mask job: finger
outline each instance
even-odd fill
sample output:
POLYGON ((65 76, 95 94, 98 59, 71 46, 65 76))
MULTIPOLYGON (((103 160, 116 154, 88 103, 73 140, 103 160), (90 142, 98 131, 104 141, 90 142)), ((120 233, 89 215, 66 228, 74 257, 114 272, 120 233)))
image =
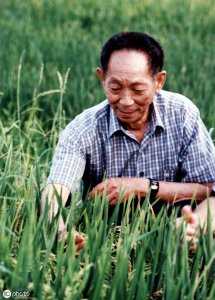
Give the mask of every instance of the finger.
POLYGON ((197 228, 199 224, 199 219, 197 214, 193 212, 192 212, 190 216, 190 217, 189 221, 190 225, 195 226, 197 228))
POLYGON ((191 236, 197 237, 198 236, 198 232, 197 228, 189 226, 188 226, 185 231, 186 236, 190 236, 193 237, 191 236))
MULTIPOLYGON (((196 238, 191 237, 187 236, 186 239, 186 243, 189 243, 189 251, 191 252, 195 252, 197 247, 198 243, 199 240, 196 238)), ((182 245, 182 247, 186 244, 182 242, 181 247, 182 245)))
POLYGON ((84 239, 80 240, 77 244, 75 241, 76 250, 79 251, 83 248, 86 242, 86 239, 84 239))
POLYGON ((108 191, 106 194, 107 200, 108 198, 109 203, 113 201, 113 200, 118 201, 119 195, 118 191, 119 190, 115 189, 111 191, 108 191))
POLYGON ((108 200, 109 198, 109 205, 118 205, 116 204, 120 201, 122 203, 126 201, 127 199, 128 201, 127 197, 124 197, 120 199, 120 196, 118 192, 114 192, 107 196, 108 200))
POLYGON ((175 227, 178 229, 181 225, 183 221, 183 218, 181 217, 179 218, 177 218, 175 222, 175 227))
POLYGON ((194 245, 198 243, 198 238, 193 236, 186 236, 186 241, 188 242, 192 242, 192 245, 194 245))
POLYGON ((81 243, 81 242, 85 241, 85 237, 81 236, 82 235, 77 235, 75 238, 75 244, 81 243))
POLYGON ((102 182, 97 185, 93 188, 93 191, 96 191, 94 192, 99 191, 103 191, 107 185, 108 184, 108 180, 106 180, 102 182))
POLYGON ((58 241, 60 241, 62 240, 62 237, 63 233, 61 232, 59 233, 58 234, 58 239, 57 237, 58 241))
POLYGON ((190 205, 187 205, 183 207, 181 211, 184 221, 190 222, 189 221, 192 211, 192 209, 190 205))
POLYGON ((102 191, 97 191, 93 189, 92 191, 88 193, 87 198, 88 200, 92 200, 90 199, 96 196, 97 195, 103 196, 102 195, 102 191))
POLYGON ((107 187, 108 181, 106 180, 102 182, 95 186, 90 193, 91 196, 94 196, 98 193, 103 192, 106 187, 107 187))
POLYGON ((109 205, 114 206, 116 206, 118 201, 114 199, 111 201, 109 201, 109 205))
POLYGON ((197 242, 196 244, 192 244, 189 249, 189 250, 191 253, 196 251, 197 246, 197 242))
POLYGON ((83 235, 79 235, 75 237, 75 244, 81 243, 86 240, 86 237, 82 236, 83 235))
POLYGON ((78 253, 81 249, 82 251, 82 249, 84 246, 86 241, 85 240, 80 243, 76 244, 76 250, 78 253))
POLYGON ((81 233, 80 234, 77 230, 73 229, 71 231, 71 236, 73 237, 75 244, 83 241, 84 238, 85 240, 85 234, 81 233))
POLYGON ((107 192, 106 196, 108 200, 110 205, 116 205, 118 201, 119 202, 120 201, 121 202, 125 202, 123 201, 127 200, 127 197, 124 196, 123 198, 122 196, 119 189, 117 188, 116 188, 110 192, 107 192))
POLYGON ((120 190, 118 191, 119 190, 115 190, 113 191, 109 194, 107 194, 107 198, 109 199, 109 205, 116 205, 119 200, 122 203, 128 200, 129 198, 129 196, 125 195, 124 194, 123 198, 120 190))
POLYGON ((92 197, 92 192, 89 192, 87 195, 87 200, 90 200, 92 197))
POLYGON ((182 214, 184 218, 184 220, 190 223, 191 224, 193 224, 198 225, 199 223, 198 215, 194 212, 192 210, 191 206, 187 205, 183 207, 182 210, 182 214))

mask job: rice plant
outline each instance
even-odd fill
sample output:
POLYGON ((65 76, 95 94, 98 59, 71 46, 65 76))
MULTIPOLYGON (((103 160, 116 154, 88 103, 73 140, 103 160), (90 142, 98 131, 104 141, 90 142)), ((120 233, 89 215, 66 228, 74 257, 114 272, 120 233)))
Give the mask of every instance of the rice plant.
MULTIPOLYGON (((159 39, 166 50, 166 66, 169 77, 165 88, 182 93, 191 98, 198 106, 208 129, 213 128, 215 123, 214 88, 213 73, 215 62, 213 53, 214 45, 213 33, 215 8, 212 1, 156 1, 156 5, 151 1, 108 1, 104 3, 96 0, 78 1, 61 0, 51 1, 0 1, 2 16, 0 20, 0 29, 1 40, 5 42, 9 35, 14 42, 9 43, 3 42, 0 57, 0 102, 2 107, 0 125, 0 296, 4 290, 17 291, 27 291, 35 299, 191 299, 215 299, 215 247, 210 225, 206 235, 200 230, 200 240, 196 252, 190 253, 189 246, 183 236, 183 225, 177 232, 175 228, 176 210, 169 215, 165 206, 156 216, 147 199, 140 202, 137 210, 133 205, 134 201, 116 206, 111 216, 105 195, 82 202, 79 191, 74 196, 70 207, 61 207, 57 216, 50 224, 48 218, 48 206, 42 214, 40 208, 41 191, 44 187, 49 170, 52 156, 60 132, 73 117, 85 108, 93 105, 104 98, 94 72, 98 63, 99 51, 102 44, 111 34, 124 30, 145 30, 159 39), (68 220, 68 232, 74 227, 87 235, 87 241, 82 251, 77 255, 73 235, 69 236, 67 243, 57 243, 57 229, 60 216, 68 220), (119 210, 123 210, 122 217, 119 222, 119 210)), ((215 134, 211 129, 210 133, 213 139, 215 134)), ((58 196, 59 204, 62 199, 58 196)))

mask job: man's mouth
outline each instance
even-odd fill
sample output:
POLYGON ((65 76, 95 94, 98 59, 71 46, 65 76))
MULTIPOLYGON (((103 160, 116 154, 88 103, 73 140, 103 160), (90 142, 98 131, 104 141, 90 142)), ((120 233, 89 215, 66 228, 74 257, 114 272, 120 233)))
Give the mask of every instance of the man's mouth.
POLYGON ((132 110, 134 111, 124 110, 118 110, 121 115, 124 116, 129 116, 131 115, 136 111, 132 110))

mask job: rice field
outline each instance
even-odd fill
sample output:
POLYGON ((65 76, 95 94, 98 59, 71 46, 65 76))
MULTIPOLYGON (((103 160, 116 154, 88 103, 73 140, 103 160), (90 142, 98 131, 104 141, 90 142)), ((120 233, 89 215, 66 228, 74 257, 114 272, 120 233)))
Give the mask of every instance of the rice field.
POLYGON ((84 109, 98 103, 105 98, 95 71, 99 63, 100 48, 110 35, 124 30, 143 31, 157 38, 164 47, 166 55, 165 69, 169 75, 164 89, 184 94, 198 106, 204 123, 214 140, 215 112, 214 79, 215 61, 214 50, 215 6, 214 1, 154 0, 111 0, 107 1, 87 0, 1 0, 0 5, 0 39, 1 43, 0 60, 0 256, 0 299, 4 290, 10 290, 14 299, 21 299, 137 299, 215 299, 215 247, 210 226, 205 236, 201 231, 199 245, 195 253, 189 253, 189 246, 183 238, 183 228, 176 233, 174 224, 176 216, 176 210, 169 217, 164 207, 156 218, 145 200, 137 212, 125 205, 121 226, 116 226, 119 206, 116 206, 112 219, 108 219, 108 207, 105 197, 82 203, 80 193, 76 194, 70 206, 65 208, 61 207, 57 217, 50 225, 46 209, 42 215, 40 211, 40 200, 49 170, 53 153, 59 134, 68 122, 84 109), (69 240, 66 248, 63 243, 57 243, 56 234, 60 215, 69 220, 69 229, 74 226, 89 237, 84 248, 77 256, 72 236, 69 240))

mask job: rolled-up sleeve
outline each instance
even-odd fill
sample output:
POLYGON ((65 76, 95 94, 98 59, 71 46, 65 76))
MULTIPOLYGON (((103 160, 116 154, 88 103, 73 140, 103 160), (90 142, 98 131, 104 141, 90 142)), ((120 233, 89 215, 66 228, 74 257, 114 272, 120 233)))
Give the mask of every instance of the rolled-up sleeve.
POLYGON ((85 169, 86 161, 84 151, 84 146, 82 142, 82 136, 80 132, 75 127, 75 123, 72 122, 61 134, 54 154, 51 167, 49 176, 47 180, 47 184, 55 184, 55 183, 63 185, 69 188, 72 193, 80 187, 80 183, 85 169))
POLYGON ((202 183, 213 182, 215 181, 215 148, 211 138, 208 132, 201 119, 198 110, 195 115, 190 116, 185 127, 184 142, 183 148, 180 155, 180 160, 182 161, 182 165, 186 175, 184 177, 182 181, 187 182, 198 182, 202 183))

